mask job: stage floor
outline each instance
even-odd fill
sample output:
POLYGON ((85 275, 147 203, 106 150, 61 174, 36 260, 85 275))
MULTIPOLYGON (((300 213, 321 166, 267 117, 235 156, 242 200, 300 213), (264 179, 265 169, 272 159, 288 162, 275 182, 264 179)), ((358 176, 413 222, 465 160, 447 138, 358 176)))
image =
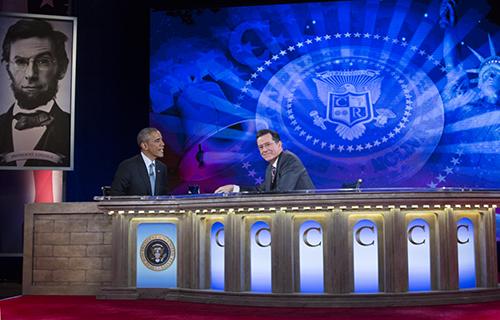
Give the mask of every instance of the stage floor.
POLYGON ((467 320, 471 319, 492 320, 500 319, 500 301, 486 303, 416 307, 362 308, 308 308, 248 307, 178 302, 159 300, 97 300, 93 297, 87 296, 20 296, 11 298, 0 300, 0 319, 11 320, 38 320, 42 319, 59 320, 81 320, 85 319, 128 320, 154 319, 197 320, 215 319, 219 320, 234 319, 248 320, 263 319, 298 319, 383 320, 403 319, 407 320, 436 319, 451 320, 467 320))

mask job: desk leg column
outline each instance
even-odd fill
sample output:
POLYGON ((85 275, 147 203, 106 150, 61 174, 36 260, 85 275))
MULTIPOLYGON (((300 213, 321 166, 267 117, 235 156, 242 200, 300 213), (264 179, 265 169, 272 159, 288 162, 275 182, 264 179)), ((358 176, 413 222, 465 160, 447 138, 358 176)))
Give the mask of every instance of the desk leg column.
POLYGON ((292 252, 292 245, 294 242, 292 236, 292 217, 284 211, 277 211, 277 213, 273 216, 271 229, 272 239, 271 249, 272 269, 272 293, 289 293, 294 292, 294 278, 292 252))
POLYGON ((192 212, 188 212, 179 221, 178 227, 179 227, 178 233, 179 237, 178 250, 179 254, 178 269, 178 284, 180 288, 187 288, 196 289, 200 287, 199 274, 200 257, 199 252, 199 223, 196 214, 192 212))
POLYGON ((349 213, 343 211, 339 209, 333 211, 327 220, 327 230, 334 230, 327 240, 332 243, 325 246, 325 250, 330 251, 325 256, 325 292, 330 293, 349 293, 354 291, 353 247, 352 238, 349 237, 349 224, 348 219, 349 213))
POLYGON ((224 219, 224 255, 225 263, 224 268, 225 272, 224 277, 224 291, 239 292, 244 291, 244 286, 246 277, 245 274, 249 272, 243 268, 245 251, 244 248, 246 234, 246 230, 244 230, 244 224, 241 217, 237 215, 233 212, 229 212, 224 219))
POLYGON ((406 292, 408 289, 408 260, 407 235, 404 214, 400 209, 391 209, 391 211, 384 214, 384 235, 383 240, 384 244, 382 256, 384 260, 384 269, 380 268, 385 272, 382 276, 384 280, 384 292, 406 292))
POLYGON ((125 215, 118 214, 113 216, 112 225, 112 270, 113 274, 112 279, 112 287, 129 287, 132 283, 132 275, 129 271, 131 267, 129 264, 129 255, 135 254, 135 252, 130 252, 130 242, 135 239, 129 239, 129 234, 130 218, 125 215))
POLYGON ((453 209, 447 208, 442 211, 438 212, 438 256, 437 260, 438 266, 438 290, 458 290, 458 260, 457 237, 457 225, 453 218, 453 209))
POLYGON ((497 288, 498 284, 498 280, 496 240, 496 208, 491 208, 486 211, 481 213, 479 221, 478 233, 479 237, 479 256, 480 276, 478 285, 481 287, 497 288))

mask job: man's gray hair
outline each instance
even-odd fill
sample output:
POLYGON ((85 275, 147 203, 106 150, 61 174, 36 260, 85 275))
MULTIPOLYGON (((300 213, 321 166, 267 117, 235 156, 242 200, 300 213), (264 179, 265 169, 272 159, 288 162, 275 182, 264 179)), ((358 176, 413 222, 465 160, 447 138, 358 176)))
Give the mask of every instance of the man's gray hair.
POLYGON ((159 132, 159 130, 155 128, 151 127, 147 127, 149 128, 145 128, 140 131, 137 136, 137 142, 139 147, 141 147, 141 143, 146 142, 150 139, 150 135, 154 132, 159 132))

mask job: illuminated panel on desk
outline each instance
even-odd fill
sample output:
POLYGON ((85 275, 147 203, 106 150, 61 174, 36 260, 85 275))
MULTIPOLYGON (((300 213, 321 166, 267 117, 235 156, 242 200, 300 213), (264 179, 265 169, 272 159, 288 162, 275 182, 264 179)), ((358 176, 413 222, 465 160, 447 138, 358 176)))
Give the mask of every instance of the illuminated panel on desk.
POLYGON ((137 270, 137 288, 177 288, 177 225, 170 223, 143 223, 138 225, 137 230, 137 260, 136 264, 137 270))
POLYGON ((322 230, 321 226, 318 222, 310 220, 303 223, 299 230, 300 273, 300 291, 306 293, 319 293, 324 292, 323 252, 322 230))
POLYGON ((258 221, 253 224, 250 230, 250 265, 251 271, 250 273, 251 279, 250 283, 251 291, 262 292, 272 292, 271 261, 271 231, 269 225, 262 221, 258 221))
POLYGON ((408 232, 407 242, 408 250, 408 291, 427 291, 431 290, 431 275, 430 252, 430 238, 429 225, 424 219, 414 219, 408 226, 407 232, 408 232))
POLYGON ((457 235, 458 257, 459 281, 459 288, 472 288, 476 287, 475 253, 474 250, 474 226, 471 220, 467 218, 462 218, 457 223, 457 235))
POLYGON ((217 222, 212 225, 211 229, 210 238, 210 250, 211 282, 211 289, 220 290, 224 290, 224 265, 225 261, 224 257, 224 226, 221 222, 217 222))
POLYGON ((374 222, 367 220, 361 220, 354 225, 353 232, 353 240, 354 292, 359 293, 379 292, 378 259, 378 251, 377 228, 374 222))

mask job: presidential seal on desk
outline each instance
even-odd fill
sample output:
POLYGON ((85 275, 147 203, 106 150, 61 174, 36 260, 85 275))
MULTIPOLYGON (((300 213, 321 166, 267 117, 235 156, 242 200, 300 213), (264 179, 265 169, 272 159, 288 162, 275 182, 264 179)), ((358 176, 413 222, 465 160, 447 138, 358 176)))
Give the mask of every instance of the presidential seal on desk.
POLYGON ((141 259, 144 265, 149 269, 155 271, 162 271, 168 269, 172 264, 175 259, 175 248, 173 243, 171 239, 163 235, 159 234, 155 234, 146 238, 143 242, 140 249, 140 253, 141 259))

